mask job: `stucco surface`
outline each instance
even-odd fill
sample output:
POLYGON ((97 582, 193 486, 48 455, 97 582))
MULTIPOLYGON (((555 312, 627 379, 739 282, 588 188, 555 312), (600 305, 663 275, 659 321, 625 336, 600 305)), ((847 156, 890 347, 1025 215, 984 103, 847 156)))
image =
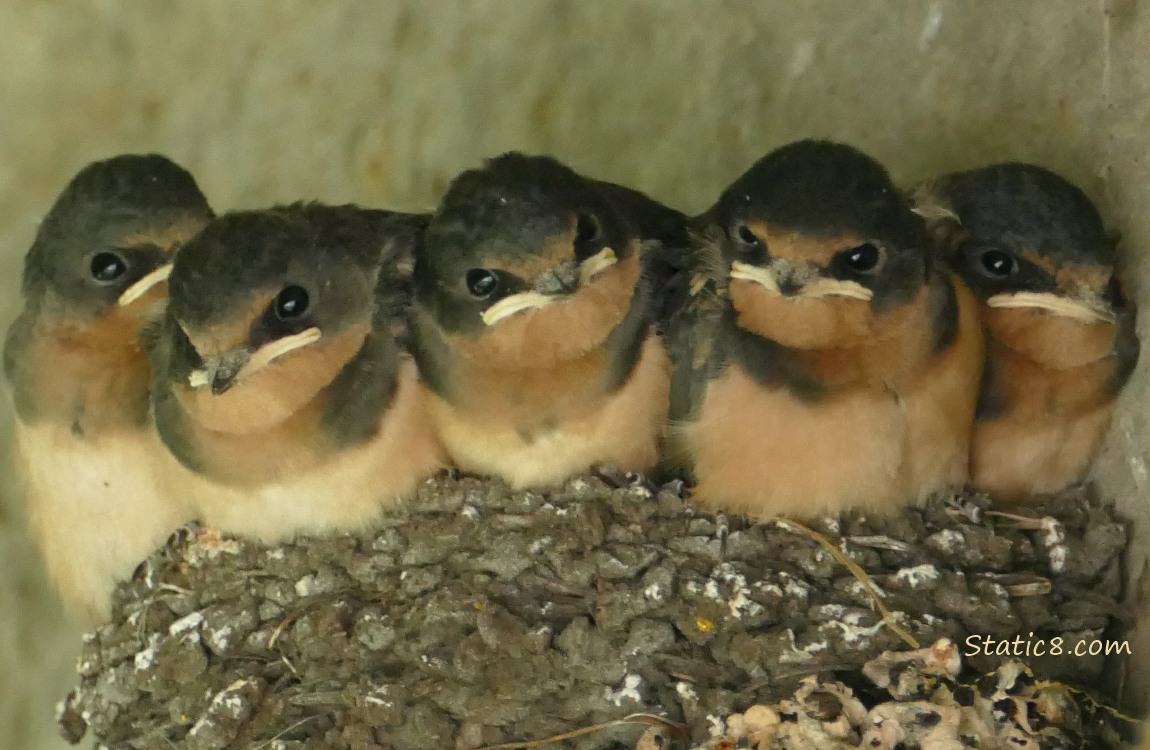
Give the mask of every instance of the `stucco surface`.
MULTIPOLYGON (((1139 1, 1025 0, 1007 5, 993 0, 733 1, 713 0, 506 0, 381 2, 184 0, 126 4, 109 0, 11 0, 0 9, 0 325, 6 326, 17 308, 19 266, 40 218, 69 177, 88 161, 124 151, 162 151, 191 169, 218 210, 310 198, 404 208, 430 207, 453 173, 509 148, 553 153, 581 171, 633 185, 687 211, 703 210, 723 186, 763 152, 792 138, 815 135, 847 140, 882 158, 905 183, 945 170, 1009 158, 1036 161, 1064 172, 1105 205, 1123 242, 1142 309, 1150 311, 1150 127, 1150 11, 1139 1)), ((24 536, 16 489, 7 479, 0 514, 0 748, 53 748, 52 705, 68 684, 77 640, 44 585, 32 548, 24 536)), ((1130 510, 1145 516, 1150 454, 1149 364, 1143 363, 1127 393, 1099 475, 1130 510)), ((6 436, 10 418, 6 403, 0 421, 6 436)))

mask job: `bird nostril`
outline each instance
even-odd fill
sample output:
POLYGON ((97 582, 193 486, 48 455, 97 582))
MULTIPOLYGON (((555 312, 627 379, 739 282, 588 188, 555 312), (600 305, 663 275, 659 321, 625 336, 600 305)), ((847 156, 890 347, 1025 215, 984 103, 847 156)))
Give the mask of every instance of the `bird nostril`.
POLYGON ((535 285, 536 291, 545 294, 562 294, 574 292, 579 282, 579 271, 574 264, 569 261, 563 261, 558 265, 538 277, 535 285))
POLYGON ((793 275, 787 275, 778 279, 778 286, 781 293, 785 295, 792 295, 798 292, 804 284, 793 275))

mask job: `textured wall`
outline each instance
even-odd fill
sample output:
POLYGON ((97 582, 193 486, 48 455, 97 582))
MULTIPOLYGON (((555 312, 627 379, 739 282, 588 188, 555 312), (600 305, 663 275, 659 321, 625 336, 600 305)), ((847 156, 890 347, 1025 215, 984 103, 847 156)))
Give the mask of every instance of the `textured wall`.
MULTIPOLYGON (((477 0, 473 2, 196 1, 150 2, 11 0, 0 7, 0 285, 0 325, 15 313, 18 267, 38 220, 67 179, 86 162, 122 151, 160 150, 188 166, 220 210, 309 197, 404 208, 428 207, 455 171, 509 148, 552 152, 583 171, 632 184, 686 210, 703 209, 728 180, 769 148, 805 134, 847 139, 887 161, 899 179, 913 180, 936 171, 1007 158, 1031 159, 1061 170, 1115 206, 1116 223, 1133 250, 1150 243, 1147 105, 1150 82, 1150 16, 1136 1, 1029 0, 1005 6, 995 0, 734 1, 708 0, 477 0)), ((65 684, 75 640, 43 585, 9 491, 0 515, 0 748, 52 747, 51 706, 65 684)), ((1145 365, 1125 402, 1104 475, 1129 503, 1144 503, 1148 455, 1145 365)), ((1141 254, 1134 264, 1142 280, 1150 273, 1150 256, 1141 254)), ((1143 310, 1150 310, 1150 284, 1138 284, 1143 310)))

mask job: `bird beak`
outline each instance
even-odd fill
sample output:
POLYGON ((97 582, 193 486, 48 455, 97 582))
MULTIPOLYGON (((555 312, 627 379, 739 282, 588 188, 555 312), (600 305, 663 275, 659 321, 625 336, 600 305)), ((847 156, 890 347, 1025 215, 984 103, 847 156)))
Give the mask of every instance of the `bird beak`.
POLYGON ((158 284, 167 280, 171 274, 173 266, 170 262, 157 268, 144 276, 131 285, 118 297, 118 306, 128 306, 143 296, 158 284))
POLYGON ((486 325, 491 326, 506 318, 523 311, 541 308, 555 300, 555 296, 529 291, 505 297, 484 311, 481 316, 486 325))
MULTIPOLYGON (((815 298, 822 298, 834 296, 847 297, 869 302, 873 297, 873 291, 853 281, 831 279, 819 276, 814 276, 800 285, 795 292, 794 297, 815 298)), ((774 260, 766 267, 757 266, 738 261, 733 261, 730 272, 730 278, 755 282, 769 291, 782 296, 790 296, 784 294, 779 283, 779 270, 786 270, 776 267, 784 264, 774 260)), ((800 274, 791 274, 792 278, 800 274)))
POLYGON ((193 371, 189 375, 189 385, 193 388, 209 387, 214 395, 222 394, 285 354, 313 343, 321 338, 321 329, 313 327, 296 334, 273 341, 252 352, 245 348, 231 351, 218 356, 204 359, 204 367, 193 371))
POLYGON ((618 258, 611 248, 603 248, 599 253, 583 261, 577 270, 569 261, 565 261, 539 276, 535 284, 535 289, 503 298, 483 312, 481 316, 486 325, 491 326, 508 317, 524 311, 541 308, 565 296, 590 283, 594 277, 617 262, 618 258))
POLYGON ((873 291, 853 281, 833 279, 822 277, 817 278, 803 286, 799 293, 802 297, 819 298, 834 296, 853 298, 868 302, 873 298, 873 291))
POLYGON ((1105 323, 1113 324, 1116 320, 1115 314, 1109 306, 1097 298, 1078 299, 1053 293, 1017 292, 994 295, 987 300, 987 306, 994 308, 1014 308, 1039 309, 1086 324, 1105 323))
POLYGON ((773 266, 762 267, 749 264, 739 261, 733 261, 729 275, 731 279, 750 281, 760 285, 769 291, 778 294, 782 294, 773 266))
POLYGON ((583 261, 580 265, 580 275, 579 280, 580 286, 585 286, 591 282, 596 275, 617 263, 618 259, 612 248, 605 247, 598 253, 583 261))

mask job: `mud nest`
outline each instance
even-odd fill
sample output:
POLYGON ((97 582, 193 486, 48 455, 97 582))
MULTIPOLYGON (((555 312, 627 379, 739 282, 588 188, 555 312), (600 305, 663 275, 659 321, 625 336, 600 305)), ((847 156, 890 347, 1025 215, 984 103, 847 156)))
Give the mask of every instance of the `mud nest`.
MULTIPOLYGON (((816 678, 854 688, 867 710, 887 699, 862 675, 862 665, 888 651, 906 651, 947 638, 962 651, 962 679, 973 680, 1002 666, 1006 657, 984 653, 987 638, 1066 644, 1109 638, 1121 624, 1122 560, 1129 526, 1084 487, 1000 515, 978 494, 943 498, 882 521, 851 513, 802 528, 783 522, 752 524, 739 517, 703 512, 686 501, 679 482, 654 487, 643 478, 606 472, 573 480, 554 492, 515 492, 494 481, 447 475, 427 482, 411 502, 389 513, 372 532, 265 547, 192 528, 180 531, 118 590, 112 623, 87 636, 79 666, 80 684, 61 705, 60 726, 74 743, 88 733, 108 747, 149 749, 302 748, 467 748, 547 737, 645 712, 685 726, 669 743, 683 748, 711 737, 721 717, 794 697, 816 678), (972 654, 968 636, 978 636, 979 654, 972 654)), ((1098 686, 1106 655, 1023 657, 1036 676, 1088 691, 1098 686)), ((620 723, 564 741, 578 748, 634 748, 645 727, 620 723)), ((1079 713, 1080 730, 1099 731, 1106 714, 1079 713)))

